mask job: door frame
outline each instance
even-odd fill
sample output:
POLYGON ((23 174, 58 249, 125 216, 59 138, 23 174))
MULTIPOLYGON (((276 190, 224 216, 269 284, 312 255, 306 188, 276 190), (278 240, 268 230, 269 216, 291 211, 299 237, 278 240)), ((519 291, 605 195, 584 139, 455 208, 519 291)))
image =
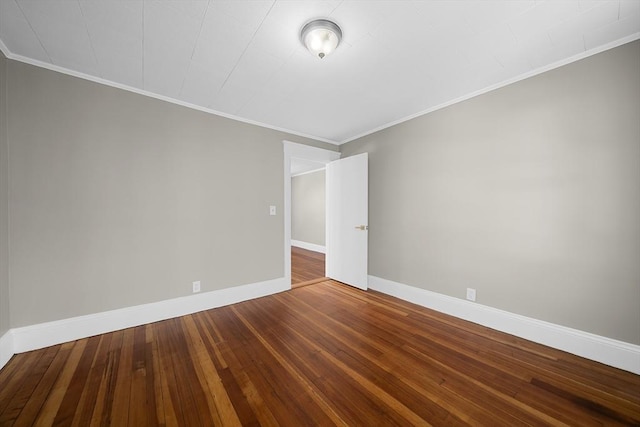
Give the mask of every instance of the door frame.
POLYGON ((284 140, 283 142, 284 162, 284 265, 284 276, 289 288, 291 285, 291 158, 303 159, 325 164, 340 159, 341 153, 336 151, 329 150, 284 140))

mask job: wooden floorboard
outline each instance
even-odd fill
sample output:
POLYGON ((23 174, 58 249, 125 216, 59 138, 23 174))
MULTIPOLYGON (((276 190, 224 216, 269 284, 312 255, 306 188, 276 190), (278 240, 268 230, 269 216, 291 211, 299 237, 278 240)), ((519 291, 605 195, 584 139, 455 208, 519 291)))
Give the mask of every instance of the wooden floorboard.
POLYGON ((329 280, 329 278, 325 277, 320 277, 320 278, 309 280, 304 282, 292 283, 292 289, 299 288, 297 287, 302 287, 312 285, 321 282, 329 280))
POLYGON ((297 285, 301 283, 306 283, 319 278, 324 278, 325 274, 325 255, 321 253, 291 246, 291 275, 292 285, 297 285))
POLYGON ((593 362, 402 301, 373 291, 362 291, 325 279, 291 291, 177 318, 84 339, 14 356, 0 372, 0 426, 63 425, 94 426, 274 426, 335 425, 358 426, 386 425, 489 426, 546 425, 599 426, 604 425, 640 425, 640 376, 593 362))

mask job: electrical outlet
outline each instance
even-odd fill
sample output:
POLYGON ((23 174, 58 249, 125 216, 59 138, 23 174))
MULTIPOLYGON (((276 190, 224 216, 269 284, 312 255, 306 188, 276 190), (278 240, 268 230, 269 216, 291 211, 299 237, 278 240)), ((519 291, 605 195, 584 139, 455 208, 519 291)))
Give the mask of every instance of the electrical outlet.
POLYGON ((466 299, 472 301, 476 301, 476 290, 472 288, 467 288, 466 293, 466 299))
POLYGON ((193 289, 193 293, 195 293, 200 292, 201 288, 201 284, 200 281, 194 281, 193 283, 192 281, 193 289))

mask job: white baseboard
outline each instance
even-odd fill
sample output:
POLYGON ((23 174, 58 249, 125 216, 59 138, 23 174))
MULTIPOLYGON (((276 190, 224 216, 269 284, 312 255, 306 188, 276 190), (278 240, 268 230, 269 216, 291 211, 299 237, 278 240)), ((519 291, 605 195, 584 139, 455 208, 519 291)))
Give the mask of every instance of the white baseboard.
POLYGON ((295 240, 291 239, 291 246, 299 247, 300 248, 309 250, 325 254, 326 252, 326 247, 324 246, 319 245, 311 243, 295 240))
MULTIPOLYGON (((14 354, 37 349, 95 335, 163 320, 265 296, 291 289, 285 278, 272 280, 153 303, 12 329, 0 337, 0 369, 4 366, 14 354)), ((545 345, 635 373, 640 375, 640 346, 557 325, 410 286, 369 275, 369 288, 429 308, 545 345)))
POLYGON ((284 277, 267 281, 234 287, 157 302, 55 321, 10 329, 0 340, 0 369, 4 366, 13 354, 34 350, 70 341, 181 316, 209 309, 228 305, 285 291, 291 288, 290 284, 284 277))
POLYGON ((516 336, 634 373, 640 375, 640 346, 604 337, 578 330, 542 321, 464 300, 429 291, 369 275, 369 288, 416 304, 516 336))

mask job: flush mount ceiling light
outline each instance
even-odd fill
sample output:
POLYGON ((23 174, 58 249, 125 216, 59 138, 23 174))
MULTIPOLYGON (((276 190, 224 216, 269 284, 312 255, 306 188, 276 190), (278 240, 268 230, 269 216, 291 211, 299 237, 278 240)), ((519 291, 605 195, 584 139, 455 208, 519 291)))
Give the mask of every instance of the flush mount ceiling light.
POLYGON ((315 56, 321 59, 335 50, 341 41, 342 36, 342 32, 339 26, 333 22, 325 19, 317 19, 305 24, 301 31, 301 37, 302 41, 309 51, 315 56))

